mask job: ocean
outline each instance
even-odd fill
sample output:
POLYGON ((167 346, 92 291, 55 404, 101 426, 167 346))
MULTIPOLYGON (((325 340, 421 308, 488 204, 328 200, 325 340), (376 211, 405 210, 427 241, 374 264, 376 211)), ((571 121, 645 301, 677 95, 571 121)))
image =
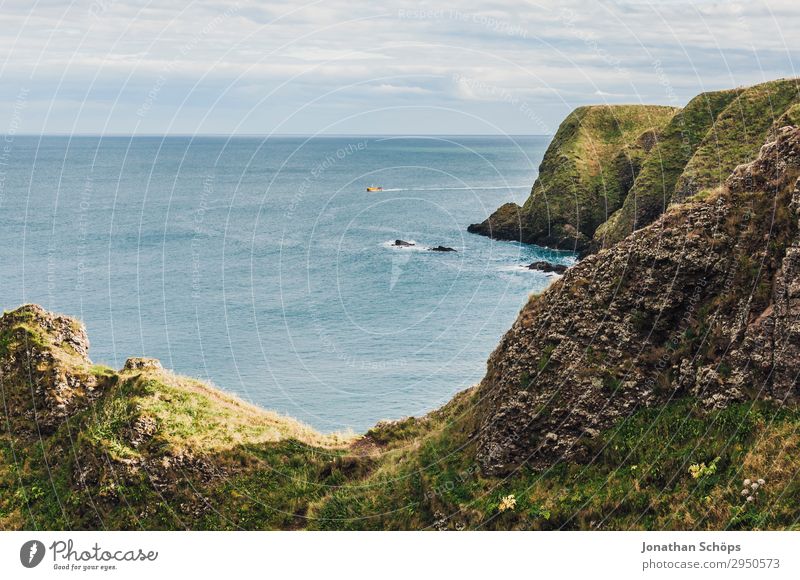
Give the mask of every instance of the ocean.
POLYGON ((154 356, 174 372, 200 378, 258 405, 295 417, 325 432, 366 429, 377 421, 426 413, 481 379, 487 358, 530 294, 544 289, 554 277, 520 267, 540 258, 569 265, 576 258, 570 253, 488 239, 465 232, 469 223, 481 221, 502 202, 525 200, 550 137, 301 137, 127 137, 7 136, 0 151, 0 305, 6 311, 28 301, 81 319, 88 327, 93 361, 119 369, 128 356, 154 356), (406 249, 391 246, 397 238, 417 244, 406 249), (430 252, 427 247, 450 246, 457 252, 430 252), (383 186, 383 192, 366 192, 369 185, 383 186))

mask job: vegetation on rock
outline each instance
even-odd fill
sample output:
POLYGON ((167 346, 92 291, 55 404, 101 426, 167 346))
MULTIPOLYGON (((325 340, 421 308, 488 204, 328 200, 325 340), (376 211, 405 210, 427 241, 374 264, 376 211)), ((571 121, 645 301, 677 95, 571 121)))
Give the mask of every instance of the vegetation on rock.
POLYGON ((644 159, 657 140, 656 135, 677 111, 670 107, 638 105, 581 106, 571 113, 561 124, 545 154, 529 198, 521 208, 515 204, 505 204, 482 223, 470 225, 469 231, 501 239, 514 240, 565 249, 584 249, 593 236, 595 229, 620 207, 644 159))
POLYGON ((635 231, 652 223, 673 203, 678 203, 694 195, 703 195, 721 185, 736 166, 753 160, 764 142, 780 127, 797 124, 800 113, 800 89, 796 79, 782 79, 744 88, 703 93, 694 98, 682 110, 644 108, 637 106, 585 107, 576 110, 562 123, 546 153, 530 196, 522 208, 512 203, 504 204, 483 223, 470 225, 468 231, 500 238, 589 253, 616 244, 635 231), (630 132, 614 129, 626 126, 630 132))

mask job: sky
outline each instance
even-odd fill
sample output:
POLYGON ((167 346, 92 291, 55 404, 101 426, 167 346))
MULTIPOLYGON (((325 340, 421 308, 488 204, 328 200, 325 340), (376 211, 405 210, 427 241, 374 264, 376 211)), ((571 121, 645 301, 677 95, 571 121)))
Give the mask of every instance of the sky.
POLYGON ((51 0, 0 0, 0 133, 129 134, 553 134, 564 116, 577 106, 598 103, 648 103, 681 106, 699 92, 794 76, 800 52, 796 0, 771 0, 744 2, 614 0, 590 1, 463 0, 448 5, 441 2, 327 0, 280 2, 258 0, 173 2, 102 0, 63 2, 51 0))

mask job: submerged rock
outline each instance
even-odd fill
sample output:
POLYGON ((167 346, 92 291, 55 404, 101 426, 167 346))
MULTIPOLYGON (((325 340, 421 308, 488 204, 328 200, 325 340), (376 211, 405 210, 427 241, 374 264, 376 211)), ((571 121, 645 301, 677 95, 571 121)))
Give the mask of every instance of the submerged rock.
POLYGON ((430 251, 439 252, 457 252, 454 248, 442 246, 440 246, 442 245, 430 248, 430 251))
POLYGON ((411 247, 416 245, 415 243, 409 242, 399 239, 397 239, 392 245, 396 247, 411 247))

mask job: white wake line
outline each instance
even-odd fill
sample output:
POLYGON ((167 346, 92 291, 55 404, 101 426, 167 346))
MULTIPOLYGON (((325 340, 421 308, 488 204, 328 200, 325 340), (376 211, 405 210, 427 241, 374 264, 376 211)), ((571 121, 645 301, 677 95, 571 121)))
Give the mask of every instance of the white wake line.
POLYGON ((477 187, 435 187, 413 188, 385 188, 380 191, 384 192, 422 191, 431 191, 454 190, 500 190, 505 189, 528 188, 531 186, 527 184, 525 185, 493 186, 477 187))

